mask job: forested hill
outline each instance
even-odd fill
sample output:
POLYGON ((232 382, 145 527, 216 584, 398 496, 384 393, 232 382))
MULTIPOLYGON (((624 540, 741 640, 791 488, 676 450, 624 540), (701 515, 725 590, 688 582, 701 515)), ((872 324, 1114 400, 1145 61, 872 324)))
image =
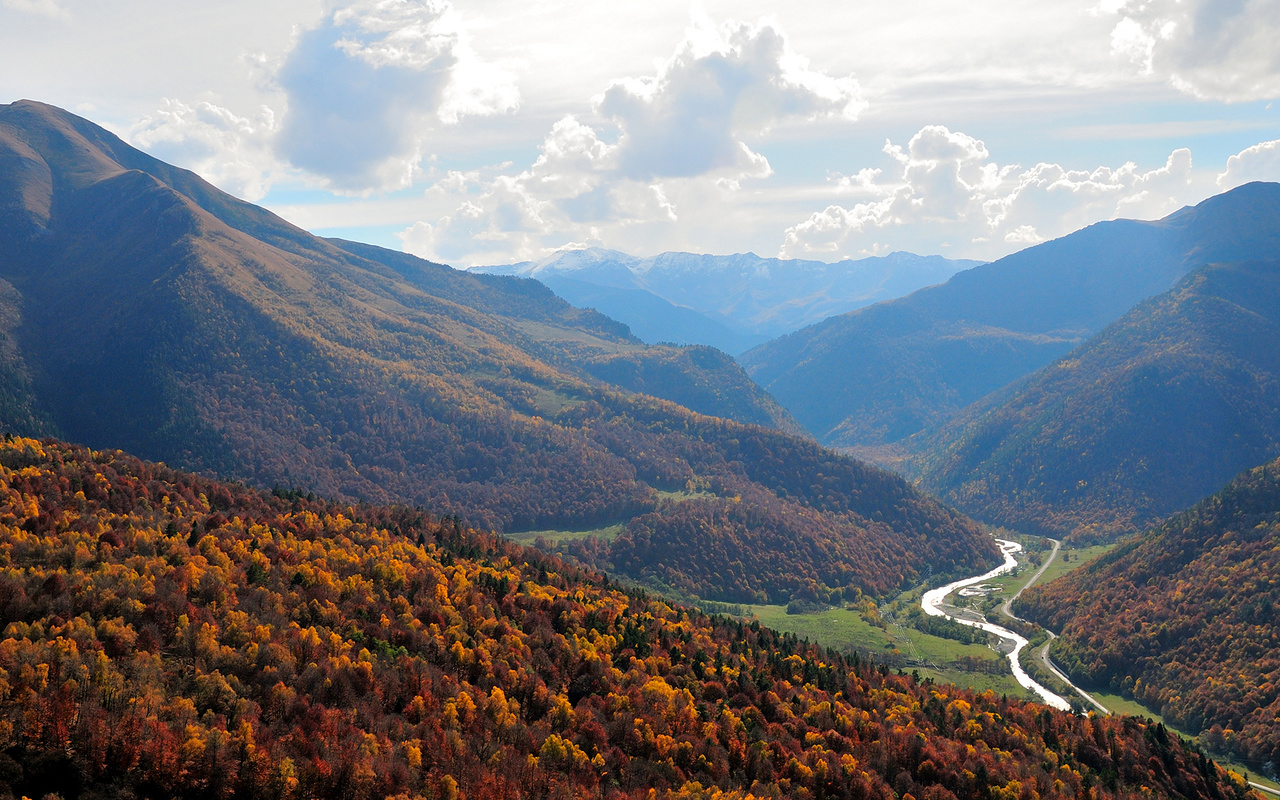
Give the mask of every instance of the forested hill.
POLYGON ((947 283, 821 322, 747 352, 740 359, 750 373, 823 443, 869 453, 936 426, 967 405, 1064 355, 1142 300, 1168 290, 1189 271, 1206 263, 1273 258, 1280 249, 1280 184, 1254 182, 1154 222, 1108 221, 957 274, 947 283))
POLYGON ((1202 266, 1169 291, 1143 303, 1012 392, 976 403, 935 433, 910 440, 924 487, 982 519, 1081 539, 1110 539, 1143 529, 1210 494, 1241 471, 1280 455, 1280 260, 1202 266))
POLYGON ((1193 272, 1171 291, 1142 303, 1084 345, 1049 366, 1007 396, 994 396, 966 410, 936 433, 911 440, 923 486, 982 519, 1082 540, 1109 539, 1145 528, 1213 492, 1243 470, 1280 455, 1280 261, 1208 265, 1193 272))
POLYGON ((0 443, 0 736, 0 796, 228 798, 466 798, 581 797, 746 800, 757 797, 955 800, 1174 798, 1245 800, 1247 787, 1158 726, 1130 718, 1079 717, 950 686, 925 684, 751 625, 680 609, 503 541, 409 509, 345 505, 282 492, 274 496, 183 474, 117 453, 14 438, 0 443))
POLYGON ((995 560, 995 546, 972 522, 940 506, 898 479, 824 450, 805 438, 700 414, 650 395, 676 397, 696 410, 751 421, 786 420, 724 355, 704 349, 648 348, 606 317, 572 308, 534 281, 466 274, 383 249, 320 239, 214 189, 194 175, 147 157, 91 123, 42 104, 21 102, 0 109, 0 420, 7 431, 61 436, 255 484, 300 487, 337 498, 416 503, 497 531, 625 527, 599 559, 623 573, 724 599, 784 601, 798 591, 884 595, 933 573, 971 571, 995 560), (678 552, 662 543, 696 529, 678 552), (636 394, 592 377, 592 372, 650 394, 636 394))
MULTIPOLYGON (((162 275, 174 282, 200 271, 215 271, 219 286, 209 291, 234 293, 257 316, 302 317, 312 333, 331 338, 340 347, 385 351, 394 339, 412 335, 437 341, 433 367, 474 372, 501 372, 503 354, 485 348, 487 337, 583 378, 619 358, 690 365, 689 355, 680 349, 645 347, 622 325, 592 312, 575 309, 534 282, 474 275, 383 248, 315 237, 269 212, 218 191, 197 176, 147 156, 89 122, 52 107, 24 101, 0 107, 0 238, 10 246, 0 262, 0 276, 18 286, 27 307, 38 299, 67 308, 90 299, 110 316, 148 307, 131 300, 152 288, 143 282, 162 275)), ((698 412, 799 432, 799 426, 729 360, 633 388, 686 405, 698 412), (699 395, 689 390, 690 384, 709 384, 713 389, 699 395)), ((29 308, 27 328, 39 320, 39 308, 29 308)), ((23 342, 33 347, 49 337, 44 332, 23 342)))
POLYGON ((1053 656, 1077 681, 1118 691, 1147 705, 1184 730, 1200 733, 1200 741, 1274 775, 1280 760, 1280 584, 1280 460, 1242 474, 1226 488, 1136 540, 1050 584, 1027 591, 1018 602, 1016 612, 1062 633, 1053 646, 1053 656))
POLYGON ((330 238, 329 242, 345 251, 391 268, 416 288, 501 319, 509 318, 524 336, 521 347, 535 357, 560 369, 633 391, 669 400, 703 414, 779 429, 797 435, 808 436, 806 431, 726 353, 708 346, 646 346, 632 337, 628 328, 591 310, 579 311, 530 280, 502 278, 455 270, 404 253, 362 243, 330 238))

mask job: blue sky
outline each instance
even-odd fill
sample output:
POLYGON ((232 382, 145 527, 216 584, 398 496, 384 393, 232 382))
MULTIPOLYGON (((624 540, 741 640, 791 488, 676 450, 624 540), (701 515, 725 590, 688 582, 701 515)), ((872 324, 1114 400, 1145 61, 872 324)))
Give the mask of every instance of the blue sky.
POLYGON ((566 246, 601 245, 645 256, 668 250, 742 252, 833 260, 898 250, 990 259, 1103 219, 1159 216, 1249 180, 1280 178, 1280 0, 1040 0, 847 2, 599 2, 394 0, 193 3, 151 0, 0 0, 0 103, 26 96, 81 113, 156 156, 195 170, 219 186, 319 233, 371 241, 459 265, 531 259, 566 246))

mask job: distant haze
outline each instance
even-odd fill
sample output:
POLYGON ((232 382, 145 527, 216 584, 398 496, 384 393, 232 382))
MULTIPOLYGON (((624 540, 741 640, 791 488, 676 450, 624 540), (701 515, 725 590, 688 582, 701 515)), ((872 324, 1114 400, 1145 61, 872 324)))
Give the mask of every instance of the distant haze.
POLYGON ((896 252, 886 256, 835 262, 765 258, 750 253, 722 256, 672 252, 645 259, 601 248, 560 251, 545 259, 500 266, 472 267, 472 271, 537 278, 574 306, 594 308, 630 326, 634 334, 645 341, 708 344, 735 355, 768 340, 843 313, 945 281, 958 272, 984 262, 896 252))

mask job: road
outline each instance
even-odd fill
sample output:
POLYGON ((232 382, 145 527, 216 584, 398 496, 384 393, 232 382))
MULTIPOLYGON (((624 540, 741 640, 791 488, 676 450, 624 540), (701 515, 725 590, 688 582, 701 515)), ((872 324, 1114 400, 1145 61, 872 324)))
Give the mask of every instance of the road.
POLYGON ((1037 657, 1046 669, 1057 677, 1076 693, 1105 714, 1110 715, 1112 712, 1091 695, 1072 683, 1068 676, 1054 664, 1048 653, 1052 641, 1057 638, 1052 632, 1045 630, 1050 639, 1037 651, 1037 657))
POLYGON ((1059 553, 1061 542, 1055 539, 1051 539, 1053 546, 1052 552, 1039 569, 1014 595, 1006 600, 1000 607, 1001 613, 1010 618, 1022 620, 1014 615, 1011 610, 1011 606, 1012 602, 1016 601, 1025 590, 1029 588, 1039 579, 1052 563, 1059 553))
MULTIPOLYGON (((1049 648, 1056 636, 1050 631, 1046 630, 1050 640, 1035 652, 1036 657, 1047 670, 1058 678, 1081 697, 1107 715, 1112 713, 1095 698, 1074 684, 1065 673, 1054 664, 1049 656, 1049 648)), ((1000 613, 1011 619, 1026 622, 1014 614, 1011 609, 1011 604, 1019 598, 1021 594, 1037 582, 1058 555, 1061 545, 1060 540, 1052 539, 1053 548, 1049 556, 1040 567, 1019 590, 999 606, 1000 613)))

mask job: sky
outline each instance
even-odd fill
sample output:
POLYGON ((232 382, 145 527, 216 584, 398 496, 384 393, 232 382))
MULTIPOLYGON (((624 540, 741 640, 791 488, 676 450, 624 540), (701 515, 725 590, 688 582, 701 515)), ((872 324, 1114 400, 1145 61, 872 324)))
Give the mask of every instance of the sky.
POLYGON ((842 2, 459 0, 277 0, 273 2, 164 0, 0 0, 0 102, 32 98, 79 113, 156 157, 195 171, 222 189, 256 203, 313 232, 379 244, 458 266, 534 260, 566 247, 600 246, 647 257, 667 250, 833 260, 901 251, 990 260, 1109 218, 1155 219, 1251 180, 1280 179, 1280 0, 846 0, 842 2))

